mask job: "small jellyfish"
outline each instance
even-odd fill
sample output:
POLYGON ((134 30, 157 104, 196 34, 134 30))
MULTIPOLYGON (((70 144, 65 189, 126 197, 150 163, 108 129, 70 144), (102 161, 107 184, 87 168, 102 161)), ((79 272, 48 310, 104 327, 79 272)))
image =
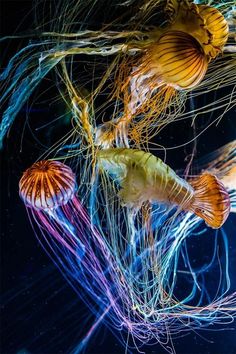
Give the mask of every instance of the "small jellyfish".
POLYGON ((230 210, 230 201, 228 193, 218 178, 210 174, 204 174, 193 180, 188 182, 176 175, 174 171, 160 159, 149 153, 140 150, 130 149, 109 149, 99 151, 98 156, 98 163, 100 167, 117 178, 120 182, 121 189, 119 195, 125 206, 138 208, 145 202, 159 202, 178 206, 183 210, 192 212, 201 217, 210 227, 215 228, 221 227, 228 217, 230 210))
POLYGON ((76 187, 75 175, 69 167, 58 161, 43 160, 35 163, 25 171, 19 183, 20 195, 26 205, 38 210, 53 210, 59 206, 64 205, 74 196, 76 187))
POLYGON ((81 223, 87 224, 88 219, 85 215, 81 204, 76 195, 76 177, 70 167, 58 161, 47 160, 43 160, 35 163, 24 172, 19 184, 19 194, 27 209, 29 217, 36 223, 40 231, 40 243, 42 239, 47 239, 47 232, 50 236, 50 242, 58 242, 68 249, 73 255, 78 256, 78 246, 82 255, 85 251, 85 245, 76 237, 77 230, 74 224, 74 214, 75 209, 81 219, 81 223), (77 244, 77 249, 75 249, 75 239, 77 244))

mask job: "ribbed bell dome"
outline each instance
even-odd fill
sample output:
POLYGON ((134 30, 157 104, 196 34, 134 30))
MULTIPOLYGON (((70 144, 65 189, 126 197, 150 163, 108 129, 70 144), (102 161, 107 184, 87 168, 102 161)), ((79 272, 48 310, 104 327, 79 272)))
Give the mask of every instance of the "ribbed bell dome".
POLYGON ((29 169, 27 169, 24 173, 19 183, 19 189, 20 195, 26 205, 38 210, 45 210, 54 209, 59 206, 64 205, 74 196, 76 184, 75 175, 69 167, 58 161, 50 161, 45 160, 34 163, 29 169))
POLYGON ((203 79, 208 67, 208 60, 202 49, 202 48, 196 39, 187 33, 173 30, 174 31, 168 31, 163 34, 156 45, 152 47, 148 54, 149 58, 149 63, 152 67, 152 71, 159 75, 161 80, 166 83, 169 84, 177 89, 186 89, 194 87, 203 79))
POLYGON ((228 28, 228 24, 223 15, 215 8, 205 5, 198 5, 199 11, 199 15, 204 19, 206 28, 208 29, 212 36, 211 41, 212 46, 216 47, 217 48, 222 49, 226 42, 227 42, 229 29, 228 28))

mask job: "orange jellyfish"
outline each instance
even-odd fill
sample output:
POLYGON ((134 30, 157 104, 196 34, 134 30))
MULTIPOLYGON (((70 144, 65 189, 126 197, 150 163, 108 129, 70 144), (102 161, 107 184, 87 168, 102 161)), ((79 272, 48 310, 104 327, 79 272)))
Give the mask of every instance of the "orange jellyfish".
MULTIPOLYGON (((140 144, 144 140, 143 131, 149 140, 151 136, 151 131, 155 133, 164 126, 175 119, 179 112, 178 106, 182 106, 181 92, 193 89, 203 80, 208 68, 209 63, 221 53, 228 37, 228 25, 223 15, 213 7, 205 5, 198 5, 186 0, 178 1, 172 0, 167 2, 165 10, 169 18, 168 24, 162 29, 154 29, 148 40, 140 44, 142 54, 137 58, 125 57, 117 75, 116 85, 114 94, 123 99, 124 107, 124 112, 121 118, 116 122, 112 139, 117 141, 119 145, 128 145, 124 134, 128 135, 134 141, 140 144)), ((109 144, 112 140, 110 134, 106 132, 103 140, 109 135, 109 144)))
POLYGON ((20 195, 26 205, 32 207, 37 210, 53 210, 59 206, 64 205, 74 196, 76 187, 75 176, 71 169, 69 167, 58 161, 43 160, 35 163, 25 171, 19 183, 20 195))
POLYGON ((98 152, 98 162, 99 166, 120 181, 121 188, 119 195, 125 205, 132 208, 139 208, 144 202, 160 202, 166 204, 177 205, 183 210, 192 212, 201 217, 207 224, 213 228, 217 228, 221 227, 229 215, 230 209, 230 198, 224 186, 216 176, 206 173, 188 182, 176 175, 174 171, 160 159, 149 153, 135 149, 127 149, 117 148, 115 149, 105 149, 98 152))

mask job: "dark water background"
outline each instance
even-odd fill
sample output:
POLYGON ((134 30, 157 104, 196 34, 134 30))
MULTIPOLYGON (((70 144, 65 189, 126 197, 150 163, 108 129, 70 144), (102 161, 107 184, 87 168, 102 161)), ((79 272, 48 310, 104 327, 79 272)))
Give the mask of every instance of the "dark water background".
MULTIPOLYGON (((18 183, 23 171, 33 163, 43 151, 53 143, 68 127, 66 119, 59 124, 53 124, 44 129, 34 130, 56 117, 61 108, 57 103, 49 105, 56 93, 53 88, 45 94, 30 109, 28 104, 23 107, 10 131, 2 152, 1 183, 1 291, 2 295, 1 306, 1 345, 0 352, 4 354, 66 354, 78 343, 93 323, 94 319, 89 311, 70 287, 38 243, 29 224, 24 206, 18 195, 18 183), (27 113, 31 113, 29 123, 25 124, 27 113)), ((175 349, 178 354, 236 354, 236 323, 226 326, 223 331, 217 331, 217 327, 197 333, 191 333, 186 337, 175 340, 175 349)), ((231 109, 217 126, 212 126, 197 140, 197 157, 201 157, 236 138, 235 112, 231 109)), ((31 1, 1 1, 1 34, 5 35, 14 33, 17 29, 18 24, 31 9, 31 1)), ((86 350, 86 354, 119 354, 124 353, 124 349, 114 335, 104 326, 100 326, 91 340, 86 350)), ((162 143, 166 146, 174 146, 182 143, 192 138, 193 132, 189 122, 181 122, 170 127, 158 137, 158 143, 162 143)), ((229 236, 230 250, 230 272, 232 284, 232 290, 236 290, 236 219, 234 215, 229 219, 224 227, 229 236)), ((184 157, 192 151, 193 145, 190 144, 183 148, 167 154, 167 161, 171 167, 176 169, 185 167, 184 157)), ((3 65, 22 45, 21 40, 12 40, 7 46, 7 41, 1 44, 1 56, 4 52, 3 65)), ((33 94, 32 103, 38 92, 44 92, 53 82, 53 77, 49 75, 33 94)), ((161 354, 165 352, 160 346, 144 347, 146 354, 161 354)), ((204 116, 198 120, 195 128, 197 132, 205 125, 210 116, 204 116)), ((18 30, 29 30, 31 14, 23 22, 18 30)), ((196 100, 193 104, 197 107, 206 103, 196 100)), ((197 248, 192 257, 199 257, 197 248)), ((218 92, 218 98, 228 90, 218 92)), ((210 98, 210 93, 204 100, 210 98)))

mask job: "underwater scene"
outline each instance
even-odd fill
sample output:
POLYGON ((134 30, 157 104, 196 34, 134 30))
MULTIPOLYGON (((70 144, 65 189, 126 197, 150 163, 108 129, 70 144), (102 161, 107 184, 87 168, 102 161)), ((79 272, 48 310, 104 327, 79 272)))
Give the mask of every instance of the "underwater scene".
POLYGON ((1 331, 0 353, 8 354, 236 354, 236 46, 236 1, 208 0, 42 0, 28 1, 2 1, 0 94, 1 206, 1 331))

